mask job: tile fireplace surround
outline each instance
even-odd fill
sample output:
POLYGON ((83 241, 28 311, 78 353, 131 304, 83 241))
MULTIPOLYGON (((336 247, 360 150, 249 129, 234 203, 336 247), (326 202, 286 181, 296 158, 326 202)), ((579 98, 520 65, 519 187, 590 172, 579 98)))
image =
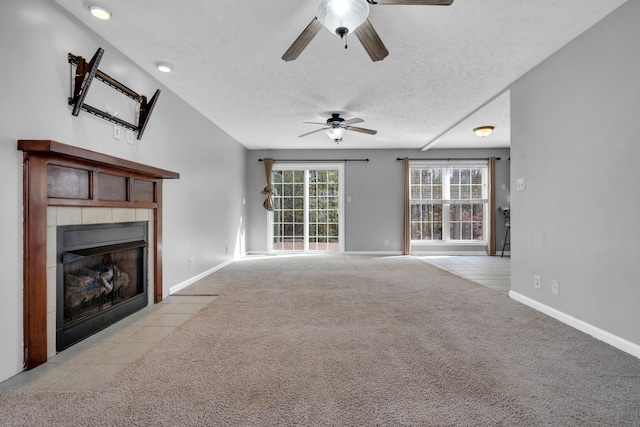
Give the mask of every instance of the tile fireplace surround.
MULTIPOLYGON (((48 206, 47 211, 47 358, 53 357, 56 353, 56 310, 57 288, 56 278, 57 264, 56 254, 57 244, 57 230, 58 226, 76 225, 107 224, 141 221, 147 222, 149 240, 146 245, 150 248, 154 247, 153 233, 154 227, 154 218, 153 209, 119 208, 83 208, 48 206)), ((147 251, 147 284, 154 284, 154 262, 153 251, 147 251)), ((154 303, 153 292, 150 288, 147 293, 149 305, 154 303)))
POLYGON ((49 283, 52 279, 55 287, 55 262, 56 254, 55 243, 56 237, 55 230, 58 225, 91 224, 136 221, 148 221, 149 232, 148 257, 148 286, 150 302, 156 303, 162 301, 162 180, 167 179, 179 179, 178 173, 160 169, 49 140, 18 140, 18 150, 23 151, 24 255, 23 261, 24 291, 24 369, 31 369, 45 362, 47 358, 55 353, 55 305, 50 300, 55 297, 55 291, 49 283))

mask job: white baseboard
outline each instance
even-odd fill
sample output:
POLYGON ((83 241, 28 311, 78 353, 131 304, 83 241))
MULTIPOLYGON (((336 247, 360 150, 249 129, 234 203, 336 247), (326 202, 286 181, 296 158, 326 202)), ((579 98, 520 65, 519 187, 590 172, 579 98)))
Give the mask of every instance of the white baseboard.
POLYGON ((640 345, 631 342, 594 326, 541 303, 523 295, 513 291, 509 291, 509 297, 572 327, 591 336, 640 359, 640 345))
POLYGON ((428 251, 412 250, 412 255, 417 256, 484 256, 488 255, 486 250, 476 251, 458 251, 452 250, 432 251, 428 251))
POLYGON ((231 259, 208 270, 193 277, 174 286, 169 289, 169 296, 183 289, 201 279, 216 271, 217 271, 234 262, 236 260, 231 259))
POLYGON ((279 252, 257 251, 248 251, 245 258, 258 255, 261 256, 304 255, 344 255, 394 255, 392 256, 402 255, 402 251, 359 251, 327 252, 320 252, 316 253, 312 252, 295 251, 287 252, 279 252))
POLYGON ((402 255, 402 251, 346 251, 342 253, 348 255, 369 255, 390 256, 395 256, 402 255))

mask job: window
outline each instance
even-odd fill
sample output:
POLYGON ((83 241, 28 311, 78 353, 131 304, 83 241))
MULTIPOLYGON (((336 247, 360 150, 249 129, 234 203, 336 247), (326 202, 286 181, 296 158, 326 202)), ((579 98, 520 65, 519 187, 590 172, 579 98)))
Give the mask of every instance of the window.
POLYGON ((270 216, 271 249, 277 251, 343 251, 341 215, 342 199, 341 185, 343 172, 343 164, 336 165, 304 165, 274 166, 272 181, 274 188, 274 212, 270 216))
POLYGON ((411 242, 433 242, 444 243, 473 242, 486 243, 485 237, 487 210, 487 162, 469 163, 453 163, 411 162, 410 170, 411 242))

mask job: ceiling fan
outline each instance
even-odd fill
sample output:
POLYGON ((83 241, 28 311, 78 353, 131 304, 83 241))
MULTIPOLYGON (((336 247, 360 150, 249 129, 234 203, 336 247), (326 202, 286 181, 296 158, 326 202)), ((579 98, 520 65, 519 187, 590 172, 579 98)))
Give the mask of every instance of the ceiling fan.
POLYGON ((438 5, 447 6, 452 4, 454 0, 326 0, 321 0, 317 10, 317 15, 294 42, 281 58, 286 61, 295 60, 311 41, 323 26, 343 38, 349 33, 354 32, 373 61, 383 60, 389 53, 379 36, 368 19, 369 5, 438 5))
POLYGON ((326 124, 317 122, 305 122, 303 123, 322 125, 326 127, 324 127, 298 136, 303 137, 317 132, 324 131, 333 141, 337 143, 341 142, 343 136, 347 130, 365 133, 371 135, 376 135, 378 131, 359 127, 351 126, 352 124, 364 122, 364 120, 359 118, 355 118, 347 120, 341 118, 339 113, 332 113, 332 117, 326 120, 326 124))

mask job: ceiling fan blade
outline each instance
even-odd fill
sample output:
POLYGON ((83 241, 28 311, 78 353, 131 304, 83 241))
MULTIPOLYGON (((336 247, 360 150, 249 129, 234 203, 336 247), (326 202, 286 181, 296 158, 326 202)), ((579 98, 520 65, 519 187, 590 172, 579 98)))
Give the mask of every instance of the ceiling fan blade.
POLYGON ((328 126, 327 128, 323 128, 317 129, 313 131, 300 135, 299 136, 299 137, 303 137, 317 132, 324 131, 326 129, 328 129, 328 126))
POLYGON ((377 134, 377 132, 378 131, 369 129, 358 127, 350 126, 346 126, 344 127, 346 130, 359 132, 368 134, 373 135, 377 134))
POLYGON ((364 120, 359 118, 354 118, 352 119, 346 120, 341 123, 344 125, 349 125, 357 123, 361 123, 365 121, 364 120))
POLYGON ((447 6, 452 4, 454 0, 376 0, 374 4, 385 5, 436 5, 447 6))
POLYGON ((281 58, 286 61, 290 61, 295 60, 311 41, 321 29, 323 25, 315 17, 311 22, 303 31, 281 58))
POLYGON ((305 124, 312 124, 325 126, 327 125, 326 121, 325 123, 315 122, 302 122, 305 124))
POLYGON ((358 38, 369 55, 374 62, 384 59, 389 53, 379 36, 367 18, 361 25, 356 28, 355 33, 358 38))

